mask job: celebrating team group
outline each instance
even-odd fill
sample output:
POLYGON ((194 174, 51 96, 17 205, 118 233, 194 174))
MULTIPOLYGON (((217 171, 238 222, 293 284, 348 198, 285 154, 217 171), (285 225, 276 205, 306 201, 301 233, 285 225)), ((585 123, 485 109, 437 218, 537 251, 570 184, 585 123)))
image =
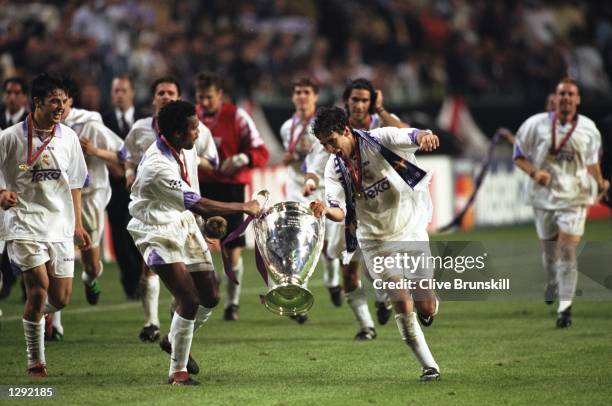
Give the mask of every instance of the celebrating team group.
MULTIPOLYGON (((145 321, 138 337, 145 342, 157 342, 170 356, 168 384, 193 385, 200 368, 190 352, 193 334, 208 320, 221 295, 208 244, 214 236, 206 221, 220 215, 229 233, 241 226, 244 214, 258 215, 261 201, 245 199, 245 186, 251 182, 251 169, 264 166, 270 155, 250 115, 227 99, 220 76, 204 71, 195 78, 195 105, 181 99, 181 84, 172 77, 161 77, 151 85, 153 116, 138 119, 133 107, 121 101, 134 93, 128 76, 114 77, 111 94, 118 99, 109 117, 72 106, 79 91, 72 80, 41 74, 30 85, 30 112, 5 111, 10 124, 0 134, 0 239, 4 244, 5 266, 23 278, 26 298, 22 321, 27 353, 27 374, 33 377, 46 377, 45 340, 61 340, 64 334, 60 310, 70 302, 75 263, 75 244, 80 251, 83 286, 88 303, 97 304, 102 292, 99 279, 103 271, 100 250, 107 209, 125 295, 142 300, 145 321), (172 319, 168 334, 161 336, 158 302, 161 281, 172 294, 172 319)), ((432 278, 432 268, 408 274, 397 268, 375 273, 366 266, 368 255, 390 255, 389 247, 429 252, 427 228, 433 211, 428 186, 432 174, 419 167, 414 153, 437 150, 440 140, 431 130, 412 128, 384 108, 383 95, 366 79, 354 79, 345 86, 342 107, 317 107, 319 88, 314 81, 301 77, 292 83, 293 114, 279 130, 285 151, 282 159, 287 168, 286 199, 308 205, 316 217, 326 216, 325 243, 321 257, 324 284, 335 307, 345 299, 358 325, 356 340, 373 340, 377 336, 364 285, 381 278, 384 282, 432 278)), ((593 121, 577 113, 580 98, 578 82, 563 78, 557 85, 553 111, 532 116, 520 127, 516 138, 514 159, 517 166, 532 178, 530 194, 547 277, 546 302, 559 302, 557 326, 564 329, 571 325, 571 308, 577 281, 576 248, 584 231, 587 206, 606 193, 610 183, 602 177, 599 165, 600 135, 593 121)), ((376 318, 382 326, 394 315, 400 336, 421 366, 421 381, 438 381, 441 371, 420 328, 432 325, 440 303, 432 290, 375 289, 376 318)), ((226 290, 223 318, 228 321, 239 320, 240 284, 224 278, 226 290)), ((244 236, 227 243, 229 262, 238 282, 242 281, 244 236)), ((5 93, 16 83, 27 96, 26 82, 8 79, 4 86, 5 93)), ((307 322, 307 315, 291 316, 300 324, 307 322)))

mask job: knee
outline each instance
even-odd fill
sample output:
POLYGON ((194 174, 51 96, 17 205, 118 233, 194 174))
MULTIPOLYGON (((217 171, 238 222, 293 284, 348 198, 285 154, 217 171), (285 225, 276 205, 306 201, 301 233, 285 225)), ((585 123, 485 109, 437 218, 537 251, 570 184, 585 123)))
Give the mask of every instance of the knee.
POLYGON ((205 296, 201 297, 200 298, 200 305, 201 305, 208 308, 213 308, 217 306, 220 300, 219 294, 217 290, 214 292, 205 296))
POLYGON ((195 315, 197 311, 199 304, 200 304, 198 296, 194 293, 195 294, 184 295, 186 296, 177 299, 178 308, 181 310, 180 314, 184 317, 192 319, 195 315))
POLYGON ((27 300, 33 303, 40 304, 42 305, 47 297, 47 291, 43 287, 37 286, 35 287, 29 288, 27 291, 27 300))
POLYGON ((49 301, 53 306, 59 310, 63 308, 69 304, 70 300, 70 296, 71 296, 69 292, 64 292, 59 294, 52 298, 50 296, 49 301))

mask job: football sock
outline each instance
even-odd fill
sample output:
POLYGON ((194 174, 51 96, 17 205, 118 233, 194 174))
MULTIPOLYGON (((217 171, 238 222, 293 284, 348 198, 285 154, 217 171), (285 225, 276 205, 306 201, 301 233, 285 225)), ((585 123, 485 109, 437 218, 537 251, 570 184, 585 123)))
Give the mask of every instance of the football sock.
POLYGON ((576 261, 561 261, 557 262, 558 272, 557 276, 559 293, 559 298, 558 313, 562 312, 572 305, 572 301, 574 297, 576 289, 578 276, 577 263, 576 261))
POLYGON ((160 323, 158 313, 158 306, 160 286, 159 276, 155 275, 149 276, 143 275, 141 279, 141 285, 143 289, 142 300, 144 312, 144 326, 153 325, 160 327, 160 323))
POLYGON ((374 328, 374 323, 368 308, 365 291, 360 281, 358 287, 352 291, 345 294, 347 302, 351 308, 359 325, 360 329, 363 329, 367 327, 374 328))
POLYGON ((201 327, 209 318, 212 313, 212 309, 199 305, 198 308, 197 312, 195 316, 194 331, 201 327))
POLYGON ((93 285, 96 280, 102 275, 103 271, 104 270, 102 261, 100 261, 99 264, 99 271, 97 275, 92 275, 84 271, 82 271, 81 278, 82 276, 82 280, 85 285, 89 286, 93 285))
POLYGON ((439 367, 429 349, 420 326, 417 320, 417 316, 415 312, 411 312, 407 314, 396 314, 395 317, 399 332, 401 337, 411 349, 416 358, 423 368, 434 368, 439 372, 439 367))
POLYGON ((63 331, 63 327, 61 323, 61 311, 57 310, 59 311, 54 312, 52 316, 52 326, 55 327, 58 332, 63 335, 64 329, 63 331))
POLYGON ((170 362, 169 376, 178 371, 186 371, 186 368, 193 336, 194 326, 194 320, 189 320, 182 318, 179 314, 175 313, 172 320, 169 335, 169 339, 172 345, 171 359, 170 362))
POLYGON ((323 274, 324 280, 323 282, 325 287, 329 288, 331 287, 335 287, 340 285, 340 263, 339 259, 335 258, 329 258, 322 254, 323 271, 324 270, 323 274))
POLYGON ((45 364, 44 341, 44 337, 45 321, 43 316, 39 322, 33 322, 23 319, 22 320, 26 344, 28 368, 38 363, 45 364))
POLYGON ((238 264, 233 269, 233 270, 239 283, 238 286, 226 277, 227 283, 227 291, 226 308, 230 305, 238 305, 240 296, 241 287, 243 272, 243 261, 240 257, 238 264))
POLYGON ((547 254, 546 249, 542 254, 542 260, 543 266, 546 272, 547 280, 547 285, 557 285, 557 265, 555 259, 549 254, 547 254))

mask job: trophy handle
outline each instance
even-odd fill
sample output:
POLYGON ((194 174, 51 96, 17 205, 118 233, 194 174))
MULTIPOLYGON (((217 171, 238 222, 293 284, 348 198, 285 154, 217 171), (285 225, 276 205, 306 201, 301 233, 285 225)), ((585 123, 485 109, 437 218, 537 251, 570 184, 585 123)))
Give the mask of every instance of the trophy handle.
POLYGON ((252 195, 252 199, 258 201, 260 205, 261 209, 257 217, 259 217, 266 211, 268 202, 270 197, 270 193, 267 189, 262 189, 252 195))

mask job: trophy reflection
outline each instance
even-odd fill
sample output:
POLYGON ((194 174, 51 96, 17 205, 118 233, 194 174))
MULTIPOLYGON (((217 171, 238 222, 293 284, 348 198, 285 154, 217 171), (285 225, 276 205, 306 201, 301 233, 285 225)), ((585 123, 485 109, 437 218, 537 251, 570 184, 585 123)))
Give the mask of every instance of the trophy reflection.
POLYGON ((268 272, 270 289, 265 296, 265 305, 270 311, 279 315, 299 315, 304 314, 312 307, 314 300, 312 293, 304 286, 314 271, 323 246, 325 230, 325 218, 315 218, 311 210, 304 205, 297 202, 288 201, 279 203, 263 211, 254 221, 256 243, 268 272))

